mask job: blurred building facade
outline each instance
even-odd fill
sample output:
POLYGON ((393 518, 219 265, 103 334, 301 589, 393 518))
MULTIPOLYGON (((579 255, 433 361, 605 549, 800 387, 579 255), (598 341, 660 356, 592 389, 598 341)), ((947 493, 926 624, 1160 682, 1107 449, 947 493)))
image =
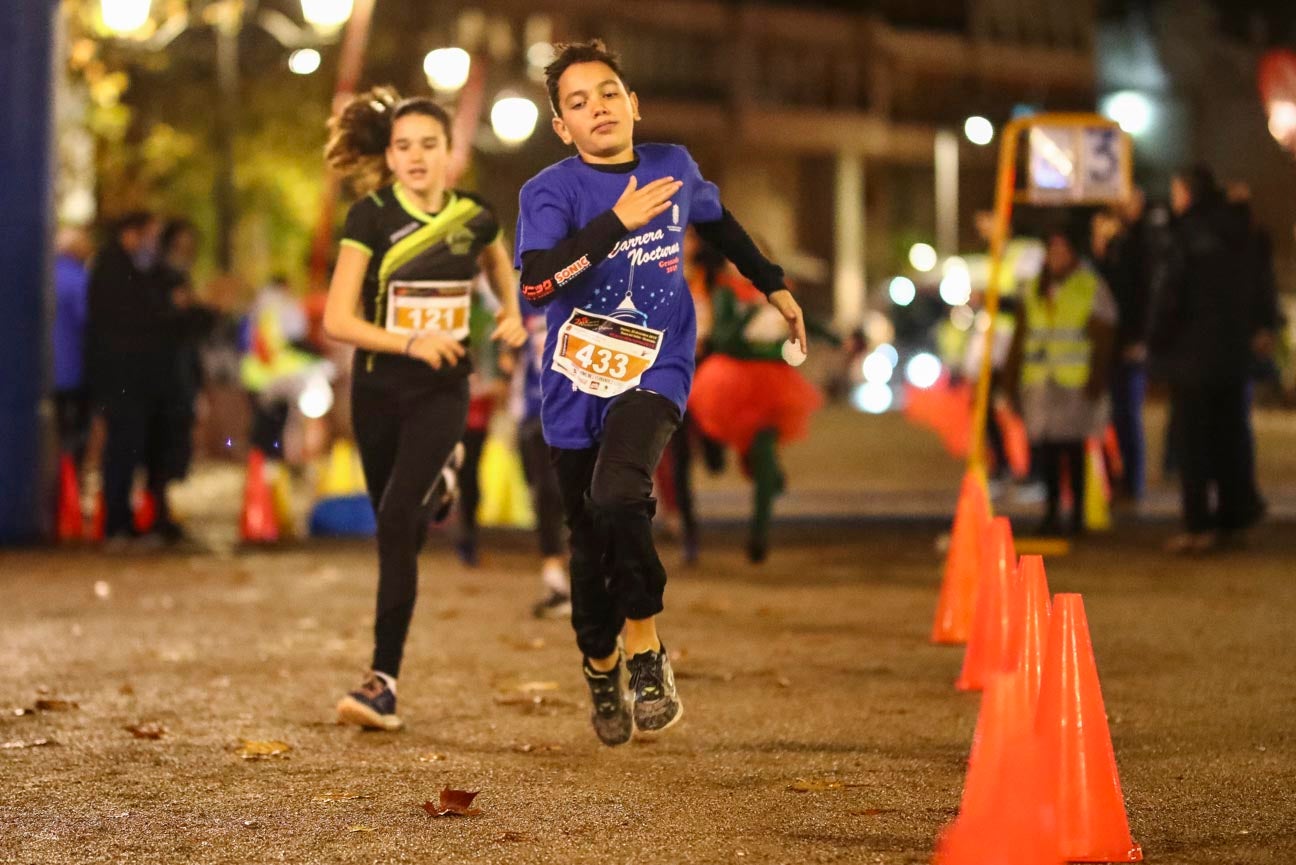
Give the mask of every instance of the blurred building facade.
MULTIPOLYGON (((987 116, 997 127, 1021 110, 1092 110, 1095 97, 1094 12, 1091 0, 882 0, 830 8, 693 0, 662 0, 649 4, 610 4, 597 0, 502 0, 488 4, 491 15, 509 18, 515 30, 558 42, 600 36, 622 56, 625 73, 641 99, 640 140, 677 141, 690 147, 707 175, 720 183, 726 203, 806 287, 806 302, 815 313, 850 328, 864 320, 867 287, 878 286, 897 271, 911 242, 936 240, 935 148, 938 132, 958 142, 961 242, 973 245, 972 212, 990 206, 995 147, 977 147, 961 137, 964 121, 971 115, 987 116)), ((495 160, 487 153, 478 183, 511 216, 504 203, 525 175, 561 153, 554 139, 495 160)), ((472 4, 462 3, 457 14, 472 14, 472 4)), ((536 138, 553 139, 543 128, 536 138)))

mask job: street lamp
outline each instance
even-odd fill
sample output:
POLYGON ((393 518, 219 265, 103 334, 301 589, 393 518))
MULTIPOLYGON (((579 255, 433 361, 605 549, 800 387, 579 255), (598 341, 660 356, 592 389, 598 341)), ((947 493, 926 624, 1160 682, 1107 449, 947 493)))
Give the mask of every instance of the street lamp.
POLYGON ((471 67, 471 58, 467 51, 457 47, 450 47, 432 50, 425 56, 423 68, 430 86, 436 91, 448 93, 457 91, 463 87, 468 79, 471 67))
POLYGON ((993 140, 994 134, 993 124, 987 118, 980 116, 972 116, 967 118, 964 124, 964 134, 971 143, 980 146, 985 146, 993 140))
POLYGON ((908 255, 909 262, 915 270, 925 273, 934 269, 938 261, 937 251, 928 243, 916 243, 911 248, 908 255))
POLYGON ((508 145, 517 145, 527 140, 533 133, 539 116, 538 109, 534 102, 525 97, 515 96, 504 96, 496 101, 492 107, 490 116, 492 128, 498 140, 508 145))
POLYGON ((109 31, 120 34, 128 34, 139 30, 147 22, 150 10, 151 0, 101 0, 100 7, 102 21, 109 31))
MULTIPOLYGON (((137 50, 151 51, 163 50, 176 38, 196 23, 210 24, 216 35, 216 74, 217 96, 214 106, 214 132, 217 161, 216 181, 212 196, 216 217, 216 257, 219 268, 225 272, 231 271, 233 256, 233 234, 237 216, 234 177, 233 131, 237 128, 239 75, 239 37, 248 11, 242 0, 210 0, 202 8, 202 15, 191 17, 187 11, 179 11, 167 18, 148 39, 132 38, 137 50)), ((309 74, 319 68, 319 53, 310 47, 331 40, 353 12, 354 0, 302 0, 303 16, 310 26, 303 28, 281 13, 267 9, 257 15, 255 22, 285 47, 295 50, 289 61, 290 69, 298 74, 309 74)), ((151 0, 100 0, 103 22, 115 36, 129 39, 148 22, 151 0)))
POLYGON ((349 19, 353 11, 353 0, 301 0, 303 16, 307 23, 319 31, 327 33, 340 29, 349 19))

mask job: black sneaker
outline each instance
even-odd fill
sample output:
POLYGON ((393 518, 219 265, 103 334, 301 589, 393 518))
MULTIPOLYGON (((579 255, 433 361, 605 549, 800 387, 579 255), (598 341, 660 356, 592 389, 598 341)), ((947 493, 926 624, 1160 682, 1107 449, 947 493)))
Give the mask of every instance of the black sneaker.
POLYGON ((586 659, 582 664, 582 671, 590 691, 592 700, 591 723, 600 741, 609 746, 621 745, 629 741, 633 733, 634 727, 630 709, 623 692, 623 665, 618 657, 618 663, 613 670, 606 672, 595 671, 586 659))
POLYGON ((570 595, 566 593, 551 590, 547 596, 535 604, 532 608, 532 615, 538 619, 556 619, 569 617, 572 609, 570 595))
POLYGON ((459 496, 458 473, 464 462, 465 452, 463 443, 459 442, 455 446, 424 501, 430 508, 432 522, 437 525, 445 521, 459 496))
POLYGON ((370 674, 361 687, 347 694, 337 705, 338 718, 340 722, 358 725, 363 728, 390 731, 399 730, 403 724, 401 720, 396 714, 396 695, 381 677, 370 674))
POLYGON ((630 686, 634 696, 633 716, 636 729, 643 733, 651 734, 661 732, 672 726, 682 718, 683 708, 676 689, 672 668, 664 644, 658 652, 646 651, 632 656, 627 663, 630 674, 630 686))

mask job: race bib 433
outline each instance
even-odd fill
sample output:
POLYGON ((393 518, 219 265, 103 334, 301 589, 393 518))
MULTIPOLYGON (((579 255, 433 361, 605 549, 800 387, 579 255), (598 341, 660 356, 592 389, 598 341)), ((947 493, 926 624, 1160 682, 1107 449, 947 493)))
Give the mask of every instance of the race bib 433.
POLYGON ((571 381, 575 389, 594 396, 612 397, 637 387, 645 371, 651 367, 658 357, 663 337, 662 331, 578 309, 574 310, 559 331, 552 367, 571 381))

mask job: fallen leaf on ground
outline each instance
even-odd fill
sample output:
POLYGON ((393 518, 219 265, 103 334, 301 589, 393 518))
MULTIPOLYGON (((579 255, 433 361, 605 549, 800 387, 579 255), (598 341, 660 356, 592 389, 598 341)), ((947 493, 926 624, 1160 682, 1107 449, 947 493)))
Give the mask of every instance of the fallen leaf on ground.
POLYGON ((481 813, 481 809, 471 807, 473 801, 480 791, 468 791, 456 790, 446 787, 439 793, 439 803, 425 802, 421 807, 432 817, 451 816, 476 816, 481 813))
POLYGON ((808 779, 798 778, 786 789, 790 791, 799 793, 810 792, 819 792, 851 788, 856 788, 864 786, 863 784, 849 783, 827 779, 808 779))
POLYGON ((556 743, 542 743, 538 744, 526 743, 522 743, 514 746, 513 751, 524 754, 535 753, 556 753, 562 751, 562 746, 556 743))
POLYGON ((330 791, 312 797, 313 801, 326 803, 350 801, 369 798, 364 794, 352 792, 330 791))
POLYGON ((376 831, 376 827, 365 826, 361 825, 352 825, 354 826, 349 826, 347 831, 350 833, 371 833, 376 831))
POLYGON ((571 701, 555 696, 539 694, 496 695, 495 700, 497 705, 518 707, 531 714, 551 714, 559 710, 576 708, 576 704, 571 701))
POLYGON ((155 722, 145 723, 125 726, 123 729, 129 732, 137 739, 156 740, 160 739, 168 732, 166 728, 160 724, 155 722))
POLYGON ((775 680, 777 685, 782 688, 790 688, 792 683, 791 684, 791 680, 784 676, 778 676, 775 680))
POLYGON ((55 740, 42 738, 28 741, 11 741, 0 744, 0 749, 23 749, 36 747, 51 746, 59 744, 55 740))
POLYGON ((531 693, 555 691, 559 689, 559 683, 554 681, 533 681, 526 682, 518 686, 517 690, 526 693, 531 693))
POLYGON ((256 820, 244 820, 241 825, 247 828, 258 828, 260 823, 256 820))
POLYGON ((526 836, 520 833, 512 831, 506 831, 495 838, 496 842, 505 843, 523 842, 527 840, 526 836))
POLYGON ((135 690, 132 684, 128 683, 123 683, 118 689, 118 694, 125 696, 132 696, 135 694, 135 690))
POLYGON ((429 753, 420 755, 418 759, 421 762, 439 762, 446 761, 448 758, 446 754, 440 753, 429 753))
POLYGON ((545 639, 541 637, 537 637, 530 639, 515 637, 503 637, 502 635, 501 639, 505 644, 518 651, 531 651, 544 649, 547 643, 545 639))
POLYGON ((262 759, 285 756, 288 751, 292 750, 292 746, 282 741, 264 741, 244 740, 242 745, 236 749, 236 753, 245 760, 262 759))
POLYGON ((55 698, 41 698, 36 700, 35 707, 36 711, 54 712, 77 710, 79 706, 76 702, 68 700, 55 698))

